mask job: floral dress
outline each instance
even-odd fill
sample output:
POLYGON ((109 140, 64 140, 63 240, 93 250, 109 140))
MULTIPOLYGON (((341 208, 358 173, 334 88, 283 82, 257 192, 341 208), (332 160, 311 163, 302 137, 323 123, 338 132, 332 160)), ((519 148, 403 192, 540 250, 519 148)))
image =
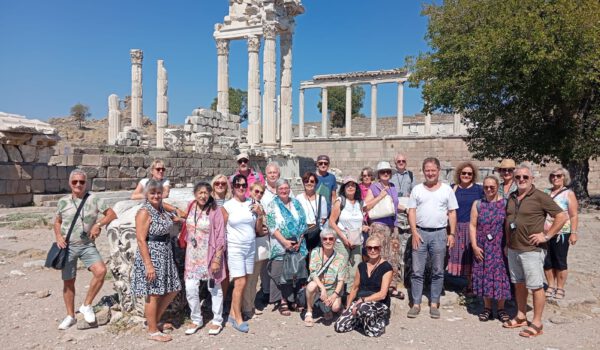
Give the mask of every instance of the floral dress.
POLYGON ((210 223, 208 215, 204 211, 200 210, 196 204, 187 216, 186 225, 187 232, 186 241, 187 239, 185 262, 185 270, 184 277, 187 281, 189 279, 196 280, 209 280, 208 267, 208 253, 210 229, 210 223))
POLYGON ((511 298, 509 279, 503 249, 505 244, 503 227, 506 215, 505 208, 507 200, 503 199, 493 202, 489 202, 485 199, 482 199, 478 208, 477 231, 476 236, 477 246, 483 250, 483 261, 480 262, 473 258, 472 274, 473 278, 473 292, 477 295, 481 297, 506 300, 511 298), (487 235, 491 235, 492 240, 488 240, 487 235))

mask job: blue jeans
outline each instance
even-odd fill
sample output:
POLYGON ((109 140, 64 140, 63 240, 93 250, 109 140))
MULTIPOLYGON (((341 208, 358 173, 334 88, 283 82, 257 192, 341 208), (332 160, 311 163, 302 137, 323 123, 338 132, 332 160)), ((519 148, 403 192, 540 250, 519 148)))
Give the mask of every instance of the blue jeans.
POLYGON ((424 274, 428 256, 431 258, 432 268, 431 296, 430 303, 439 303, 441 293, 443 288, 444 272, 444 263, 446 251, 447 239, 446 228, 437 231, 429 232, 418 229, 419 234, 421 237, 422 241, 418 249, 412 251, 412 267, 413 269, 411 277, 411 291, 413 303, 417 305, 422 303, 422 299, 424 278, 424 274))

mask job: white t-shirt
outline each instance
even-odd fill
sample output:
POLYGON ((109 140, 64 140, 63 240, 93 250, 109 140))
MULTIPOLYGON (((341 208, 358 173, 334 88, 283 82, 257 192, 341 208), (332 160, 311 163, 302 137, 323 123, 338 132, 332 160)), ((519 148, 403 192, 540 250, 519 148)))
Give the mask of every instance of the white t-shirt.
MULTIPOLYGON (((338 227, 342 230, 361 230, 363 221, 363 216, 361 204, 357 199, 354 204, 350 200, 346 199, 344 207, 340 214, 338 222, 338 227)), ((341 198, 339 197, 335 200, 341 203, 341 198)))
POLYGON ((242 244, 251 244, 255 241, 256 235, 255 230, 256 218, 253 214, 250 209, 252 202, 250 198, 243 203, 234 198, 233 198, 224 203, 223 207, 229 215, 226 228, 227 232, 227 241, 231 243, 242 244))
MULTIPOLYGON (((317 212, 318 207, 316 198, 319 198, 318 194, 313 200, 309 201, 304 193, 300 193, 296 198, 300 203, 305 212, 307 225, 312 225, 316 223, 315 212, 317 212)), ((320 219, 327 219, 327 203, 325 197, 321 196, 321 206, 319 215, 320 219)))
MULTIPOLYGON (((142 186, 142 188, 146 188, 145 187, 149 180, 149 178, 144 178, 139 181, 139 184, 143 185, 142 186)), ((165 187, 170 187, 170 181, 167 179, 163 179, 162 181, 162 185, 165 187)))
POLYGON ((408 204, 408 208, 416 208, 416 224, 421 227, 428 228, 439 228, 446 227, 448 219, 447 215, 449 210, 454 210, 458 209, 458 204, 453 190, 449 185, 442 183, 440 187, 434 191, 428 191, 422 183, 414 187, 411 193, 408 204))
MULTIPOLYGON (((269 205, 268 204, 278 195, 275 193, 270 191, 267 185, 265 185, 265 192, 260 202, 264 209, 265 208, 269 205)), ((290 195, 289 193, 290 198, 295 198, 292 190, 290 188, 290 195)))

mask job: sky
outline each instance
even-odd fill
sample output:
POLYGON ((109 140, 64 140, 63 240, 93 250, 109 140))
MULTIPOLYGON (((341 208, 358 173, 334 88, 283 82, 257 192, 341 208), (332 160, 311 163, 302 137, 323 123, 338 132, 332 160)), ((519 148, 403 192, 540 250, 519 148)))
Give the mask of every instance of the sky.
MULTIPOLYGON (((156 83, 157 59, 163 59, 169 78, 169 124, 182 124, 195 107, 209 107, 217 91, 217 55, 213 36, 214 24, 222 22, 228 11, 228 0, 111 0, 93 1, 71 0, 0 0, 0 110, 42 120, 69 114, 70 107, 77 103, 88 105, 93 118, 104 118, 108 112, 108 95, 115 93, 121 98, 131 93, 131 70, 129 50, 135 48, 144 50, 143 73, 143 114, 156 120, 156 83)), ((305 13, 297 17, 293 46, 293 122, 298 123, 298 92, 300 81, 309 80, 316 75, 404 67, 406 56, 415 56, 428 50, 425 38, 427 19, 420 14, 424 2, 417 0, 304 0, 305 13)), ((246 41, 237 40, 230 44, 229 70, 231 87, 247 90, 247 75, 248 59, 246 41)), ((385 84, 378 87, 378 116, 392 116, 396 114, 396 84, 385 84)), ((404 87, 404 113, 409 116, 420 112, 423 105, 420 90, 404 87)), ((305 91, 305 121, 321 120, 318 109, 319 89, 305 91)), ((370 87, 364 84, 366 94, 362 113, 370 116, 370 87)), ((262 73, 262 52, 260 59, 262 73)))

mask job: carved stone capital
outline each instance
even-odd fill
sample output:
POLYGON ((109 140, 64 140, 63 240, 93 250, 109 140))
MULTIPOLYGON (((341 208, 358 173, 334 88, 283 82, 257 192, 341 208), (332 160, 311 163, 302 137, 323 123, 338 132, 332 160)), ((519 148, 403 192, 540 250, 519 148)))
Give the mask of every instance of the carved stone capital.
POLYGON ((278 31, 277 32, 277 27, 275 23, 266 23, 264 24, 263 25, 263 32, 265 39, 275 39, 278 31))
POLYGON ((260 49, 261 42, 259 37, 257 36, 251 36, 247 38, 248 46, 248 51, 251 52, 258 52, 260 49))
POLYGON ((131 63, 134 64, 142 64, 143 58, 143 51, 139 49, 131 49, 130 52, 131 63))
POLYGON ((224 39, 218 39, 216 40, 217 54, 220 55, 228 55, 229 53, 229 41, 224 39))

